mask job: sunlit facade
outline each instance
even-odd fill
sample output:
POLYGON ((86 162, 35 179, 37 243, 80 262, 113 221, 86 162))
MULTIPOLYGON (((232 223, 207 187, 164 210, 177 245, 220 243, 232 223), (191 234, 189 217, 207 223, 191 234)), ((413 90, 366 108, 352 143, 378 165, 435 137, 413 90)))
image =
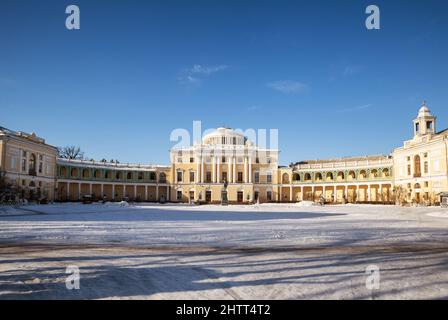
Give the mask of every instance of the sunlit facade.
POLYGON ((135 165, 82 160, 57 159, 57 150, 33 134, 18 133, 3 128, 0 135, 1 169, 11 181, 27 190, 38 190, 50 200, 63 201, 81 201, 85 195, 97 200, 119 201, 123 200, 157 202, 208 203, 221 203, 224 199, 229 203, 249 203, 317 201, 328 203, 396 203, 437 204, 441 193, 448 192, 448 130, 436 131, 436 120, 424 102, 413 122, 414 137, 387 156, 370 156, 323 160, 300 161, 290 166, 279 166, 279 150, 259 147, 243 134, 230 128, 219 128, 203 137, 201 141, 189 147, 173 148, 170 152, 170 165, 135 165))

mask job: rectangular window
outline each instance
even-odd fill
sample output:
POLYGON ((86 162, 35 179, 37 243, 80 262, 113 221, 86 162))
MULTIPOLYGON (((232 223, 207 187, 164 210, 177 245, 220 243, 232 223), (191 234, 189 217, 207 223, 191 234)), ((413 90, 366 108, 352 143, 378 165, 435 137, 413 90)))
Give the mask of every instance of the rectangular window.
POLYGON ((237 178, 238 182, 243 182, 243 173, 242 172, 238 172, 238 180, 237 178))
POLYGON ((429 170, 428 166, 428 162, 424 162, 424 173, 427 174, 428 172, 428 168, 429 170))
POLYGON ((177 196, 177 200, 180 201, 182 200, 182 191, 178 190, 176 196, 177 196))
POLYGON ((410 175, 411 175, 411 165, 408 165, 407 168, 407 174, 410 175))
POLYGON ((22 165, 21 169, 22 171, 26 171, 26 159, 22 159, 22 165))
POLYGON ((256 157, 256 164, 259 164, 260 162, 259 157, 256 157))
POLYGON ((255 172, 254 175, 254 181, 255 183, 259 183, 260 179, 260 177, 259 172, 255 172))
POLYGON ((226 163, 226 157, 223 156, 221 159, 222 161, 222 163, 226 163))
POLYGON ((177 182, 182 182, 182 173, 183 172, 179 171, 177 173, 177 182))
POLYGON ((429 187, 429 182, 427 181, 424 182, 424 187, 427 188, 429 187))
POLYGON ((41 162, 43 161, 39 162, 39 170, 38 168, 39 173, 42 173, 43 171, 43 162, 41 162))
POLYGON ((222 181, 227 181, 227 172, 222 172, 222 181))
POLYGON ((178 163, 182 163, 182 161, 183 163, 182 158, 179 157, 177 160, 178 163))
POLYGON ((11 167, 14 171, 16 168, 16 158, 13 156, 11 159, 11 167))
POLYGON ((271 163, 271 159, 269 156, 267 159, 267 164, 270 164, 271 163))
POLYGON ((194 171, 190 171, 189 176, 189 178, 190 182, 194 182, 195 178, 195 174, 194 171))
POLYGON ((27 156, 27 152, 23 150, 22 153, 22 157, 26 158, 27 156))
POLYGON ((267 191, 267 201, 272 201, 272 192, 271 191, 267 191))
POLYGON ((194 158, 192 157, 190 157, 190 163, 194 163, 194 158))
POLYGON ((273 174, 269 173, 267 175, 267 183, 271 183, 272 181, 272 175, 273 174))
POLYGON ((206 182, 210 183, 211 181, 211 173, 209 170, 206 174, 206 182))

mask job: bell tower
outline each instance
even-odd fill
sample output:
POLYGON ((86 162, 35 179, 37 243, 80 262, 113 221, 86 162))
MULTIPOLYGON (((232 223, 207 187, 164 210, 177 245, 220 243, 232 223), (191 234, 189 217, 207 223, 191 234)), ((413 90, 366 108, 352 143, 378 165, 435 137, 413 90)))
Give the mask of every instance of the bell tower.
POLYGON ((426 105, 426 101, 424 101, 420 109, 419 109, 417 118, 413 120, 414 130, 414 137, 419 136, 421 136, 429 134, 435 134, 436 130, 436 117, 432 115, 429 109, 426 105))

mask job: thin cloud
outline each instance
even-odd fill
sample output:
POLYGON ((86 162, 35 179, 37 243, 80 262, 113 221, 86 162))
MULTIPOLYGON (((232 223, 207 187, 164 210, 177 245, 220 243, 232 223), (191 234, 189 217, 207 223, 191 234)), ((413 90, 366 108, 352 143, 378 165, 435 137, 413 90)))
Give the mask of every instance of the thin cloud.
POLYGON ((345 76, 349 76, 357 74, 361 72, 365 69, 365 67, 358 65, 346 65, 342 73, 344 77, 345 76))
POLYGON ((210 66, 195 64, 191 68, 187 68, 181 71, 181 73, 178 79, 179 84, 184 86, 191 87, 199 87, 205 80, 205 78, 209 77, 213 74, 224 70, 229 67, 226 65, 214 65, 210 66))
POLYGON ((252 105, 248 107, 247 110, 250 111, 255 111, 261 108, 261 106, 257 105, 252 105))
POLYGON ((340 113, 345 112, 353 112, 368 109, 372 107, 374 105, 372 104, 364 104, 366 105, 362 105, 351 108, 341 109, 340 109, 336 111, 340 113))
POLYGON ((202 74, 209 75, 226 69, 229 67, 226 65, 206 66, 198 64, 195 64, 190 70, 191 73, 202 74))
POLYGON ((300 82, 285 80, 281 81, 277 81, 271 82, 266 84, 266 86, 274 90, 284 93, 302 93, 308 90, 309 86, 306 84, 300 82))

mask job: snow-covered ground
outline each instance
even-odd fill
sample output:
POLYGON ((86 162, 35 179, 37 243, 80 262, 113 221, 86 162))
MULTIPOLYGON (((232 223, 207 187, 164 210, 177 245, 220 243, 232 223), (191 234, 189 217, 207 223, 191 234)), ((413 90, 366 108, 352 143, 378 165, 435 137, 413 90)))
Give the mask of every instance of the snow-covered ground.
POLYGON ((403 208, 392 206, 346 205, 330 206, 305 206, 297 204, 267 204, 248 206, 204 206, 143 204, 126 206, 119 204, 57 204, 53 205, 29 206, 18 209, 0 207, 0 299, 22 298, 29 299, 54 298, 95 298, 200 299, 345 299, 448 298, 448 210, 440 208, 403 208), (65 286, 65 267, 75 265, 81 269, 81 289, 69 291, 65 286), (367 278, 366 269, 370 264, 380 268, 380 290, 367 290, 365 283, 367 278))

